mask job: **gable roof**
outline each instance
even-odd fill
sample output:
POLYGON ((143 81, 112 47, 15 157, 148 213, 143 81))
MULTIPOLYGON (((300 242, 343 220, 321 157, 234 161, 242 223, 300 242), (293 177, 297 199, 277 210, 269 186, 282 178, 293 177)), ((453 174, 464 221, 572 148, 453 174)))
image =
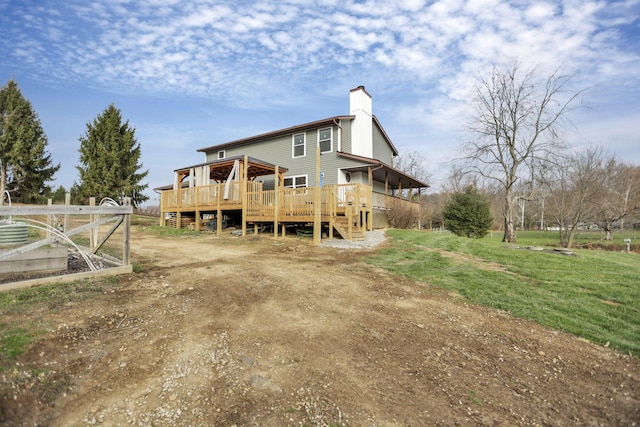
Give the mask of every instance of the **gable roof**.
POLYGON ((351 120, 355 119, 355 116, 335 116, 307 123, 273 131, 257 135, 203 148, 197 149, 197 151, 207 153, 240 146, 248 145, 293 133, 313 129, 321 126, 337 124, 336 122, 340 120, 351 120))
MULTIPOLYGON (((285 128, 257 135, 198 149, 196 151, 207 153, 256 143, 298 132, 315 129, 321 126, 332 125, 336 125, 339 120, 354 120, 356 116, 350 115, 346 116, 335 116, 303 124, 285 128)), ((398 156, 398 151, 375 115, 372 116, 374 125, 378 128, 393 152, 393 156, 398 156)))

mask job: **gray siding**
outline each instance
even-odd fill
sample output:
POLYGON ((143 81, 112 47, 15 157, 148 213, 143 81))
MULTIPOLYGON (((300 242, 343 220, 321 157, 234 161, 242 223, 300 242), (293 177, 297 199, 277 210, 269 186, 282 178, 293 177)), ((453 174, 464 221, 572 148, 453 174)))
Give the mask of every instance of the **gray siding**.
POLYGON ((352 153, 352 123, 354 123, 350 120, 343 120, 341 124, 342 128, 342 152, 348 153, 352 153))
POLYGON ((373 124, 373 158, 377 159, 381 161, 390 165, 393 163, 393 152, 391 148, 377 126, 373 124))
MULTIPOLYGON (((224 149, 226 158, 245 155, 268 162, 287 169, 285 177, 307 175, 307 186, 316 186, 316 150, 318 139, 318 130, 324 127, 296 133, 305 133, 305 155, 301 157, 293 157, 292 153, 293 133, 249 145, 224 149)), ((344 177, 341 171, 346 168, 361 166, 362 162, 337 156, 340 134, 338 126, 332 126, 332 151, 323 154, 320 159, 320 169, 324 174, 322 181, 324 185, 344 183, 344 177)), ((374 124, 373 133, 373 157, 391 165, 393 153, 379 129, 374 124)), ((342 120, 341 125, 341 152, 352 153, 352 120, 342 120)), ((350 182, 368 184, 368 177, 366 173, 352 173, 350 182)), ((272 189, 274 185, 274 176, 261 177, 265 189, 272 189)), ((207 154, 207 161, 217 160, 219 151, 214 151, 207 154)), ((374 183, 374 190, 379 191, 384 191, 384 183, 374 183)))
MULTIPOLYGON (((247 155, 288 169, 285 175, 287 177, 292 176, 307 175, 307 186, 313 186, 317 185, 315 181, 316 175, 316 150, 318 138, 318 130, 324 127, 294 134, 305 133, 306 137, 305 146, 306 152, 304 157, 293 157, 292 150, 293 133, 289 135, 245 146, 229 148, 225 150, 225 158, 247 155)), ((336 161, 336 153, 338 141, 338 126, 332 126, 332 151, 321 155, 321 171, 325 171, 323 184, 337 184, 336 161)), ((207 161, 217 160, 218 150, 207 154, 207 161)), ((273 176, 264 178, 265 187, 273 187, 273 176)))

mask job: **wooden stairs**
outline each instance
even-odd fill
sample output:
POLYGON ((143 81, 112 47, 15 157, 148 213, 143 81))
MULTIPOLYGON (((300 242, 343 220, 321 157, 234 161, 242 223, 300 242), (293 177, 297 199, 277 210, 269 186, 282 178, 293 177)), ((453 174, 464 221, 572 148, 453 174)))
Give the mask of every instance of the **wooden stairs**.
POLYGON ((366 229, 360 226, 357 220, 352 219, 351 230, 351 236, 349 236, 349 218, 346 216, 337 215, 339 216, 334 216, 333 227, 343 239, 348 240, 356 241, 360 241, 365 240, 366 236, 366 229))

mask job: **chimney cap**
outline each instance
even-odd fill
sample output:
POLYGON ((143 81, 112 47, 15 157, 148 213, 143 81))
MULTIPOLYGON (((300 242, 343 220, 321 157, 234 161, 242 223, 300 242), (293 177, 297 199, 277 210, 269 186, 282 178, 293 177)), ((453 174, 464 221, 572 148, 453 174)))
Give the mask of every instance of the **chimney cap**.
POLYGON ((371 98, 371 96, 366 90, 364 85, 359 85, 359 86, 355 88, 350 90, 350 92, 355 92, 361 90, 371 98))

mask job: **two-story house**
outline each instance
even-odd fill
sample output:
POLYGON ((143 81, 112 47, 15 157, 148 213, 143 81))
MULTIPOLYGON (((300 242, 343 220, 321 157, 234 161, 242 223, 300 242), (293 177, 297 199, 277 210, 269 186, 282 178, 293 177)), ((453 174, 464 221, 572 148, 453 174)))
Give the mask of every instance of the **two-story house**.
POLYGON ((326 229, 332 236, 334 229, 345 238, 356 238, 363 235, 364 230, 386 227, 386 215, 389 209, 411 209, 418 213, 419 205, 409 200, 392 196, 393 190, 400 195, 426 188, 427 184, 394 168, 393 159, 399 153, 372 110, 372 98, 362 85, 350 91, 350 114, 328 118, 208 147, 199 149, 207 157, 204 163, 175 170, 174 186, 162 188, 161 207, 163 224, 169 219, 179 227, 192 224, 199 230, 203 221, 210 219, 212 228, 218 231, 229 221, 241 225, 244 234, 247 224, 259 225, 274 224, 274 232, 278 234, 278 226, 313 224, 326 229))

